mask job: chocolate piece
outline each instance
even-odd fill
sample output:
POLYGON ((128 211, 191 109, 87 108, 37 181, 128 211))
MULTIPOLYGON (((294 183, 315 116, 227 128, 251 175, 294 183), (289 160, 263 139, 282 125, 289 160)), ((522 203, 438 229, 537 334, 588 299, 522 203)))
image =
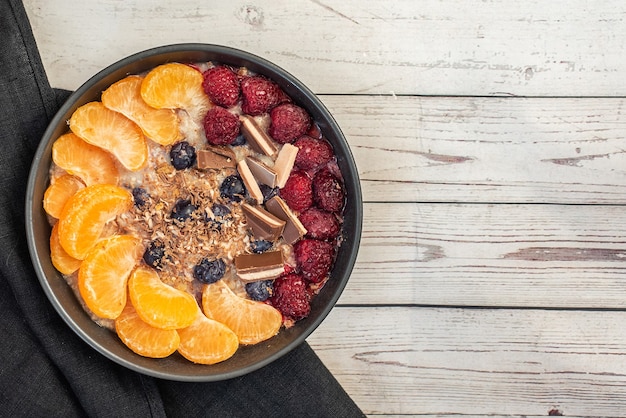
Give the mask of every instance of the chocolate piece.
POLYGON ((278 277, 284 273, 284 260, 282 251, 270 251, 258 254, 241 254, 234 257, 234 261, 237 275, 244 282, 249 282, 272 279, 278 277))
POLYGON ((280 237, 283 232, 286 222, 268 212, 259 206, 252 206, 244 202, 242 209, 246 217, 248 225, 251 229, 253 234, 256 239, 273 241, 280 237))
POLYGON ((276 159, 273 167, 277 174, 277 186, 282 189, 285 185, 293 167, 297 153, 299 149, 295 146, 291 144, 284 144, 279 153, 276 159))
POLYGON ((251 198, 255 200, 256 203, 263 203, 264 199, 263 194, 260 188, 245 159, 240 161, 237 165, 237 169, 251 198))
POLYGON ((240 116, 241 126, 241 131, 248 142, 253 149, 258 152, 269 156, 274 157, 278 151, 276 146, 273 141, 265 131, 259 127, 253 117, 242 115, 240 116))
POLYGON ((282 235, 286 243, 291 244, 295 243, 299 239, 306 234, 307 231, 295 214, 290 209, 283 199, 277 196, 275 196, 266 202, 267 210, 278 218, 286 222, 282 235))
POLYGON ((204 149, 202 150, 198 150, 196 154, 197 162, 197 167, 200 169, 213 169, 232 168, 236 167, 236 163, 234 153, 229 157, 228 154, 215 152, 213 149, 204 149))
POLYGON ((262 163, 261 161, 253 157, 246 157, 246 161, 250 170, 258 182, 267 185, 272 188, 276 187, 277 183, 277 173, 271 168, 262 163))
POLYGON ((208 146, 207 149, 208 149, 215 153, 232 160, 236 162, 236 156, 234 151, 230 148, 226 146, 208 146))

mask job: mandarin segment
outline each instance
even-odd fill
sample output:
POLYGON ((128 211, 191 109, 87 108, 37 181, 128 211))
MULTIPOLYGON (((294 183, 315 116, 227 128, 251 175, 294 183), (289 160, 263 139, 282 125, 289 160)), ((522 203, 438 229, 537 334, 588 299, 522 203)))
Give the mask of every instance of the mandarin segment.
POLYGON ((45 211, 51 216, 58 219, 61 215, 63 209, 68 200, 79 190, 85 187, 85 184, 78 178, 69 174, 64 174, 54 179, 44 193, 43 206, 45 211))
POLYGON ((161 145, 170 145, 183 137, 180 130, 180 121, 174 110, 170 109, 157 109, 146 104, 141 95, 142 76, 131 75, 113 84, 102 93, 101 100, 104 105, 108 108, 124 115, 137 124, 142 130, 147 137, 161 145))
POLYGON ((282 324, 282 315, 277 309, 265 303, 240 297, 233 292, 224 281, 220 281, 204 286, 202 297, 202 306, 206 316, 226 325, 237 335, 240 343, 246 345, 255 344, 268 339, 277 334, 282 324))
POLYGON ((57 270, 63 274, 68 275, 73 273, 78 270, 82 262, 82 261, 72 257, 64 250, 59 241, 58 230, 58 223, 53 226, 50 238, 50 254, 52 263, 57 270))
POLYGON ((115 320, 115 329, 117 334, 124 344, 137 354, 145 357, 156 358, 164 358, 175 352, 178 347, 180 342, 180 338, 176 330, 165 330, 153 327, 146 323, 141 319, 130 301, 128 301, 123 311, 115 320))
POLYGON ((141 96, 149 106, 159 109, 165 108, 170 109, 182 109, 188 112, 196 121, 203 116, 212 105, 202 86, 203 78, 201 72, 191 66, 179 63, 167 63, 154 68, 145 77, 141 86, 141 96))
POLYGON ((193 323, 199 310, 198 305, 194 297, 190 294, 172 287, 162 282, 156 271, 146 267, 140 266, 133 273, 128 282, 129 293, 132 303, 141 319, 150 325, 162 329, 175 329, 187 327, 193 323))
POLYGON ((178 330, 180 338, 180 344, 178 348, 178 352, 187 359, 195 363, 208 365, 218 363, 226 360, 234 355, 239 345, 237 335, 225 325, 214 320, 208 318, 198 309, 197 317, 193 323, 189 327, 178 330))
POLYGON ((58 224, 59 240, 64 250, 72 257, 80 260, 84 259, 91 248, 93 248, 103 231, 106 224, 114 219, 118 215, 130 209, 133 204, 133 196, 128 190, 112 185, 98 184, 82 188, 68 200, 60 216, 58 224))
POLYGON ((54 143, 52 147, 52 158, 55 164, 67 172, 80 178, 87 186, 95 184, 118 184, 119 174, 116 164, 115 158, 108 152, 96 146, 89 144, 75 134, 70 132, 59 137, 54 143))
POLYGON ((82 262, 78 275, 78 283, 79 291, 86 305, 93 313, 102 318, 115 319, 120 315, 126 304, 127 298, 127 282, 131 273, 138 263, 143 253, 143 246, 140 239, 129 235, 115 235, 99 241, 82 262))
POLYGON ((76 109, 70 119, 70 130, 87 142, 108 151, 115 156, 122 165, 129 170, 136 171, 140 169, 146 164, 148 156, 148 149, 146 140, 140 127, 122 114, 109 109, 100 102, 90 102, 76 109))

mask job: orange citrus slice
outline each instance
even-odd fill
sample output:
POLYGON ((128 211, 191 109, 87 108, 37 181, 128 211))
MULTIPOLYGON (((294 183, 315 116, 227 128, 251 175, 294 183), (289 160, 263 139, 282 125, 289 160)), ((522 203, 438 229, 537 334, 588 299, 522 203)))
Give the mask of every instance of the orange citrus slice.
POLYGON ((203 77, 200 71, 182 63, 167 63, 154 68, 145 76, 141 86, 141 95, 144 100, 149 106, 160 109, 164 108, 173 109, 184 109, 195 119, 202 117, 211 106, 211 102, 202 87, 203 77))
POLYGON ((204 364, 214 364, 228 359, 238 350, 238 339, 235 333, 223 324, 214 320, 208 318, 198 309, 197 317, 193 323, 189 327, 178 330, 180 338, 180 344, 178 348, 178 352, 187 359, 195 363, 204 364))
POLYGON ((115 160, 111 154, 104 150, 95 146, 89 144, 73 133, 67 133, 58 138, 54 143, 52 149, 52 158, 54 163, 69 173, 78 177, 88 186, 94 184, 117 184, 119 175, 115 160))
POLYGON ((52 263, 57 270, 63 274, 68 275, 73 273, 78 270, 82 262, 72 257, 64 250, 59 241, 58 230, 58 223, 53 226, 50 238, 50 250, 52 263))
POLYGON ((80 293, 86 305, 93 313, 102 318, 115 319, 120 315, 126 304, 127 298, 127 284, 128 278, 142 256, 144 250, 141 240, 129 235, 115 235, 99 241, 83 261, 78 273, 78 285, 80 293))
POLYGON ((90 102, 76 109, 70 119, 70 130, 87 142, 108 151, 115 156, 124 167, 132 171, 136 171, 140 169, 147 163, 148 151, 146 140, 140 127, 122 114, 109 109, 99 102, 90 102))
POLYGON ((163 283, 155 271, 147 267, 140 266, 133 273, 128 282, 129 293, 132 303, 141 319, 149 325, 162 329, 175 329, 187 327, 195 320, 199 308, 195 298, 190 294, 163 283))
POLYGON ((85 258, 90 249, 94 246, 104 230, 105 225, 118 215, 130 209, 133 204, 133 196, 128 190, 112 185, 97 184, 81 189, 68 200, 60 216, 58 224, 59 239, 62 246, 71 257, 81 260, 85 258))
POLYGON ((175 352, 179 345, 180 338, 176 330, 165 330, 153 327, 144 322, 139 316, 129 300, 122 312, 115 320, 115 329, 117 334, 124 344, 134 352, 144 357, 157 358, 164 358, 175 352))
POLYGON ((46 190, 44 194, 43 205, 45 211, 51 216, 58 219, 67 201, 79 190, 85 187, 82 181, 76 177, 68 174, 64 174, 54 180, 46 190))
POLYGON ((180 122, 178 117, 174 110, 170 109, 156 109, 147 105, 141 96, 141 88, 143 77, 135 75, 131 75, 113 84, 102 93, 101 99, 103 104, 108 108, 124 115, 138 125, 142 130, 146 136, 161 145, 169 145, 179 140, 182 136, 179 126, 180 122))
POLYGON ((265 340, 277 334, 282 324, 282 314, 275 308, 265 303, 244 298, 235 294, 222 279, 220 281, 204 286, 202 297, 202 306, 206 316, 224 324, 234 331, 242 345, 255 344, 265 340))

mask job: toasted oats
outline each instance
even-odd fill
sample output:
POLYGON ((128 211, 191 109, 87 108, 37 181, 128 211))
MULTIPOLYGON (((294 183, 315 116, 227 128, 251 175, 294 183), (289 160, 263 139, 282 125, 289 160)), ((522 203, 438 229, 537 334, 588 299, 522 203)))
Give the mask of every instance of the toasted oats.
MULTIPOLYGON (((166 249, 160 272, 164 282, 176 287, 183 287, 190 292, 194 292, 193 267, 204 258, 216 259, 221 257, 228 266, 232 266, 234 255, 248 251, 250 238, 240 203, 228 201, 215 192, 227 174, 218 170, 205 171, 194 168, 178 171, 166 162, 156 165, 156 176, 146 176, 141 184, 150 196, 143 207, 134 206, 130 212, 119 217, 118 225, 122 232, 141 237, 147 246, 150 241, 158 239, 164 243, 166 249), (180 199, 189 199, 197 208, 187 220, 181 221, 172 218, 171 213, 175 203, 180 199), (228 205, 232 213, 222 217, 216 217, 212 210, 214 204, 228 205)), ((233 280, 235 275, 229 275, 233 280)), ((231 283, 233 288, 237 283, 231 283)))

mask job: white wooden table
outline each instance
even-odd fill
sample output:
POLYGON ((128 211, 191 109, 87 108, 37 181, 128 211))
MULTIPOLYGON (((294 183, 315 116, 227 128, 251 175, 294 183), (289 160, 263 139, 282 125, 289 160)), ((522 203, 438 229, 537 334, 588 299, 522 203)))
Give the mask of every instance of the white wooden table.
POLYGON ((24 0, 52 86, 74 90, 95 72, 128 54, 159 45, 182 42, 216 43, 241 48, 276 62, 311 87, 335 115, 349 141, 359 167, 364 195, 364 233, 357 265, 338 306, 308 341, 368 416, 548 416, 546 415, 626 417, 626 2, 615 0, 514 1, 510 0, 309 0, 152 1, 148 0, 24 0))

